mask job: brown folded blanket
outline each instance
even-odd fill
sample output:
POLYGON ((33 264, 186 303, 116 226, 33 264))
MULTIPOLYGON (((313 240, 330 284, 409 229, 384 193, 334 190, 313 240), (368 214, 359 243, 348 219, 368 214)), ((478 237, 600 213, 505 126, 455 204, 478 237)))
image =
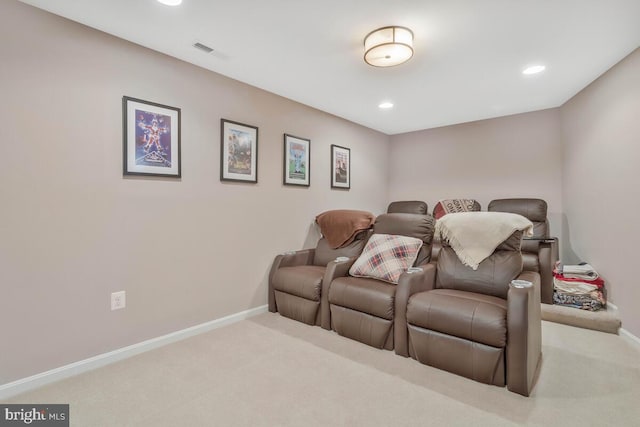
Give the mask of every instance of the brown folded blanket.
POLYGON ((330 246, 335 249, 351 243, 359 232, 369 229, 374 223, 375 217, 372 213, 364 211, 354 210, 332 210, 321 213, 316 217, 316 221, 320 227, 322 235, 326 238, 330 246))

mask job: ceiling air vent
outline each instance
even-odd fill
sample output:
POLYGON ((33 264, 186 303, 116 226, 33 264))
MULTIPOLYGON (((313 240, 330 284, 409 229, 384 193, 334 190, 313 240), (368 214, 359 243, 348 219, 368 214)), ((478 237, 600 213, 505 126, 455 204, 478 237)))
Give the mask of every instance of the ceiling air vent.
POLYGON ((198 42, 196 42, 193 46, 198 49, 203 51, 206 53, 211 53, 214 49, 207 46, 198 42))

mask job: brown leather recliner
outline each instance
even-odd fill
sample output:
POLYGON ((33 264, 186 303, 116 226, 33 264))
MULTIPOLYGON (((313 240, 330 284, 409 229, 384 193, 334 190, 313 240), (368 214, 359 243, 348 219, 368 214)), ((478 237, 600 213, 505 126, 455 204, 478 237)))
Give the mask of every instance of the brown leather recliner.
POLYGON ((422 363, 452 372, 484 383, 502 386, 506 384, 509 390, 527 396, 531 391, 541 355, 541 326, 538 272, 522 271, 522 256, 520 250, 522 232, 515 232, 474 270, 462 264, 451 247, 444 241, 437 263, 437 271, 428 291, 415 293, 406 300, 399 298, 395 311, 407 313, 404 325, 397 323, 396 328, 404 328, 404 333, 397 333, 396 353, 403 356, 410 356, 422 363), (514 278, 531 282, 532 286, 518 287, 510 284, 514 278))
POLYGON ((559 258, 558 247, 558 239, 549 236, 549 225, 547 217, 547 204, 544 200, 528 198, 511 198, 509 199, 498 199, 491 201, 488 207, 488 211, 507 212, 519 214, 529 219, 534 224, 533 237, 525 238, 522 245, 522 251, 524 266, 524 270, 538 272, 541 280, 541 303, 553 304, 553 268, 559 258))
POLYGON ((351 263, 359 256, 362 251, 370 231, 364 231, 359 233, 351 243, 337 249, 332 249, 324 236, 319 240, 315 249, 309 249, 286 253, 276 256, 271 268, 269 276, 269 291, 268 299, 270 312, 278 312, 282 315, 312 325, 322 325, 322 312, 328 313, 328 308, 322 311, 321 306, 323 302, 322 294, 323 280, 330 282, 335 277, 345 275, 348 270, 350 263, 343 261, 336 261, 336 258, 343 257, 350 259, 351 263))
MULTIPOLYGON (((413 282, 425 282, 424 277, 429 272, 420 271, 409 273, 403 273, 400 277, 398 285, 371 278, 354 277, 348 276, 335 278, 330 284, 328 291, 322 294, 328 296, 328 306, 330 310, 331 328, 341 335, 378 348, 393 349, 394 341, 394 319, 396 291, 414 289, 413 282)), ((421 239, 423 244, 413 265, 418 266, 427 264, 430 258, 431 246, 434 230, 434 221, 431 215, 424 215, 405 213, 394 213, 377 216, 372 233, 408 236, 421 239)), ((344 264, 351 266, 352 262, 344 264)))

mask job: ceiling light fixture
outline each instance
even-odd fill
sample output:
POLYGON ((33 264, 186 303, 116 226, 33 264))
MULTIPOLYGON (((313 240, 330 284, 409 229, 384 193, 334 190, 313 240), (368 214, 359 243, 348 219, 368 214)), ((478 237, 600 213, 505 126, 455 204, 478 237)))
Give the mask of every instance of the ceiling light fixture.
POLYGON ((389 26, 377 29, 368 34, 364 40, 364 46, 365 50, 364 59, 367 64, 378 67, 388 67, 401 64, 409 60, 413 55, 413 32, 408 28, 397 26, 389 26))
POLYGON ((547 68, 543 65, 536 65, 528 67, 521 72, 526 75, 536 74, 541 72, 545 70, 547 68))
POLYGON ((170 6, 177 6, 181 4, 182 2, 182 0, 156 0, 160 3, 170 6))
POLYGON ((383 102, 378 105, 378 107, 381 109, 389 109, 393 108, 394 104, 390 102, 383 102))

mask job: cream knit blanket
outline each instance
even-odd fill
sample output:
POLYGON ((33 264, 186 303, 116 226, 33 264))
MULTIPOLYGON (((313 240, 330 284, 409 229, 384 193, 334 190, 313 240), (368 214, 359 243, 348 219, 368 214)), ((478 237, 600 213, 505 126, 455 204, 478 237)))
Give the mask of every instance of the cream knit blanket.
POLYGON ((435 234, 448 241, 462 263, 476 270, 481 262, 493 253, 497 247, 516 231, 523 231, 525 236, 533 236, 533 223, 526 218, 518 214, 499 212, 461 212, 445 215, 436 222, 435 234))

